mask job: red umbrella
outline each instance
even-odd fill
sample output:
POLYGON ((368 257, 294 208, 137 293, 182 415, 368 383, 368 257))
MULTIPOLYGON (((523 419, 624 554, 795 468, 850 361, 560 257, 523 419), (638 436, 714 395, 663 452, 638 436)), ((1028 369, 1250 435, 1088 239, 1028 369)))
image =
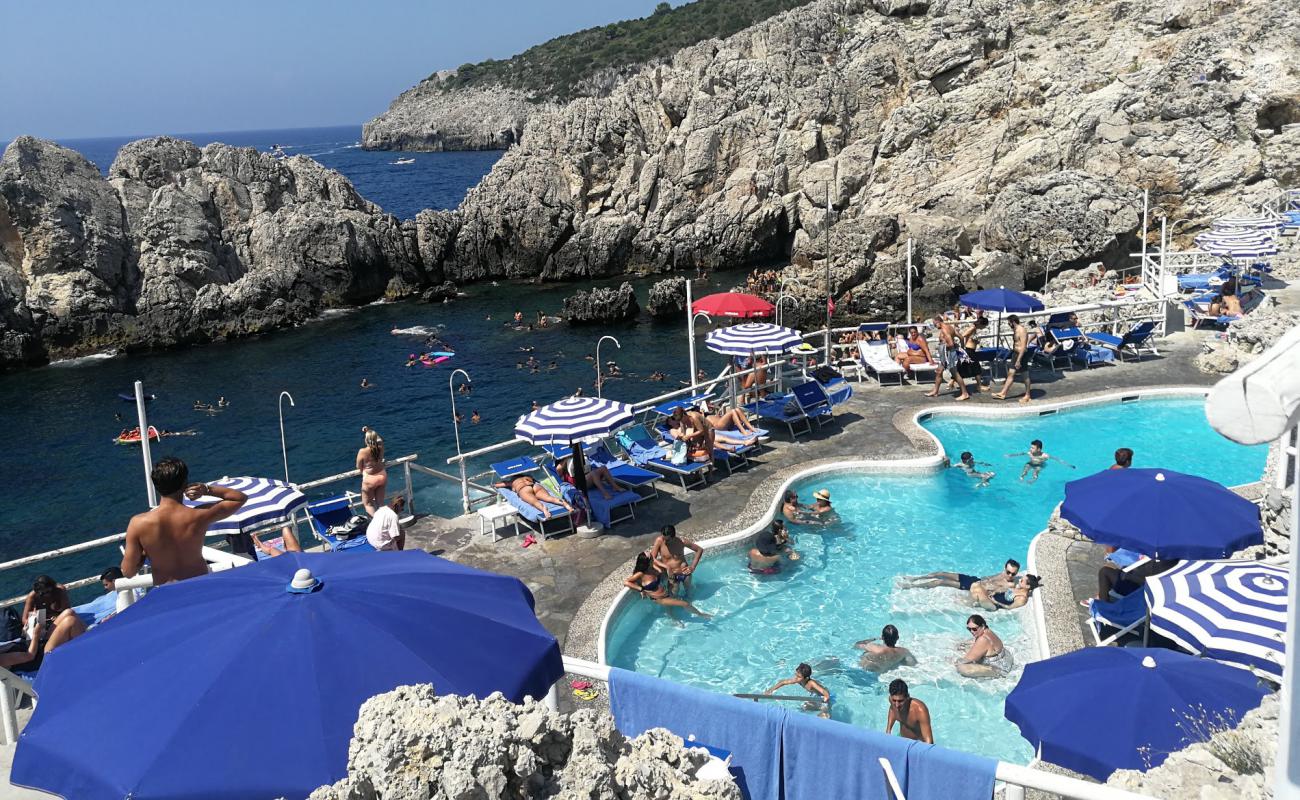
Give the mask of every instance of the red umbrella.
POLYGON ((714 316, 745 318, 770 317, 774 311, 773 305, 760 297, 750 294, 735 292, 724 292, 706 296, 694 302, 691 309, 692 314, 703 313, 714 316))

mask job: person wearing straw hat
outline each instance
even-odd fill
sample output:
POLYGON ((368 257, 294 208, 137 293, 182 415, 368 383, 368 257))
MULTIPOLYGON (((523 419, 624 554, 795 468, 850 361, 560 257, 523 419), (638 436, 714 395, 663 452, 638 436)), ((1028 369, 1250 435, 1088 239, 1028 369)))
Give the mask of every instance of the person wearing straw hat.
POLYGON ((831 495, 828 489, 822 488, 815 491, 813 495, 815 501, 811 509, 811 513, 820 521, 824 523, 829 523, 839 519, 831 504, 831 495))

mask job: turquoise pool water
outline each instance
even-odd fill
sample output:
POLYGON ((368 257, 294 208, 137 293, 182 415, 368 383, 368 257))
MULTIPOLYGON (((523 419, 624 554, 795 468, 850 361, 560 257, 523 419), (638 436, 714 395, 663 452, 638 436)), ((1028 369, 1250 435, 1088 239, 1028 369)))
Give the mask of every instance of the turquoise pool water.
POLYGON ((977 459, 993 462, 997 476, 982 490, 956 469, 922 475, 839 473, 801 480, 794 486, 806 503, 815 489, 829 488, 841 524, 796 530, 801 561, 778 576, 755 576, 745 571, 743 550, 709 554, 697 572, 693 601, 716 617, 709 621, 674 620, 649 601, 634 601, 615 618, 607 637, 607 660, 614 665, 726 693, 759 692, 790 674, 800 661, 807 661, 835 697, 834 718, 883 730, 887 709, 886 685, 897 676, 932 709, 936 742, 1005 760, 1025 762, 1032 751, 1002 714, 1003 699, 1018 679, 1022 661, 1037 657, 1028 612, 1002 611, 984 615, 1015 656, 1018 666, 1008 678, 979 681, 958 676, 952 665, 970 638, 963 625, 970 612, 955 589, 898 589, 896 576, 942 570, 987 575, 998 571, 1008 557, 1026 563, 1027 546, 1063 495, 1063 483, 1109 466, 1116 447, 1132 447, 1136 466, 1159 466, 1200 474, 1232 486, 1260 479, 1267 449, 1242 447, 1224 440, 1206 424, 1201 399, 1152 399, 1001 420, 941 415, 923 423, 952 455, 970 449, 977 459), (855 641, 874 635, 887 623, 895 624, 920 663, 878 676, 860 669, 855 641), (1024 450, 1033 438, 1043 439, 1046 451, 1078 466, 1074 470, 1052 461, 1035 484, 1016 480, 1025 459, 1005 457, 1024 450))

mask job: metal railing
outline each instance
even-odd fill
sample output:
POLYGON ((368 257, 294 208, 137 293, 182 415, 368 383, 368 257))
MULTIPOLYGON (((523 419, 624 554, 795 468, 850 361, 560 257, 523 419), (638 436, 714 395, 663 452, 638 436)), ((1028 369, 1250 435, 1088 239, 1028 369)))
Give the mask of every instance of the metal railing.
MULTIPOLYGON (((998 761, 994 778, 1005 785, 1005 799, 1010 800, 1022 800, 1026 789, 1052 793, 1073 800, 1151 800, 1148 796, 1040 770, 1032 767, 998 761)), ((563 665, 566 672, 608 684, 611 667, 587 660, 564 656, 563 665)), ((547 698, 548 705, 557 702, 556 690, 554 686, 547 698)))

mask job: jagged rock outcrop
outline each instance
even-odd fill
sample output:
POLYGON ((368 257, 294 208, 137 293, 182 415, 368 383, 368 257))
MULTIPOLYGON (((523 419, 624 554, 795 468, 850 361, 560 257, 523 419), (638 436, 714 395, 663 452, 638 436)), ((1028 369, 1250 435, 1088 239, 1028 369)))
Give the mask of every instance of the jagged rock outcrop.
POLYGON ((400 687, 363 703, 349 748, 347 778, 311 793, 310 800, 499 800, 530 797, 582 800, 740 800, 740 790, 730 778, 709 780, 698 776, 708 757, 703 749, 686 750, 681 739, 659 728, 629 740, 617 731, 610 715, 589 709, 561 715, 530 699, 518 706, 495 694, 483 700, 450 695, 437 697, 430 685, 400 687))
POLYGON ((251 334, 306 320, 326 307, 414 293, 432 282, 421 266, 413 224, 405 225, 362 198, 345 178, 306 157, 277 160, 251 149, 215 144, 202 148, 165 136, 126 144, 111 167, 107 181, 83 156, 47 141, 21 136, 9 146, 0 162, 0 369, 103 347, 147 348, 251 334))
POLYGON ((634 289, 630 283, 624 282, 617 288, 599 287, 586 291, 580 291, 564 299, 562 315, 570 324, 580 325, 585 324, 622 322, 635 320, 641 311, 634 289))
POLYGON ((430 77, 398 96, 386 112, 363 125, 362 144, 365 148, 419 151, 503 150, 520 141, 525 122, 531 113, 550 104, 532 103, 523 91, 502 86, 465 88, 448 91, 442 87, 442 74, 430 77))
POLYGON ((652 317, 679 317, 684 313, 686 306, 686 297, 685 278, 678 277, 658 281, 649 288, 647 310, 652 317))
POLYGON ((1300 313, 1280 306, 1271 298, 1266 298, 1261 304, 1239 321, 1232 323, 1222 335, 1206 339, 1203 344, 1203 351, 1196 356, 1195 362, 1198 368, 1207 373, 1229 374, 1269 348, 1283 336, 1300 324, 1300 313))
POLYGON ((1152 216, 1193 219, 1184 236, 1215 215, 1255 208, 1296 175, 1300 114, 1300 43, 1286 7, 1264 1, 1187 0, 1174 8, 1162 0, 1118 0, 1066 5, 1030 0, 819 0, 735 34, 682 49, 669 63, 646 68, 601 98, 584 98, 531 115, 522 137, 456 211, 420 217, 421 237, 445 254, 444 270, 455 281, 500 277, 576 278, 624 272, 781 265, 802 254, 813 260, 808 275, 819 276, 828 221, 837 294, 848 289, 870 312, 897 316, 904 292, 904 240, 913 236, 916 297, 936 305, 975 285, 1039 285, 1045 272, 1103 262, 1109 269, 1127 263, 1140 229, 1141 191, 1151 190, 1152 216))

